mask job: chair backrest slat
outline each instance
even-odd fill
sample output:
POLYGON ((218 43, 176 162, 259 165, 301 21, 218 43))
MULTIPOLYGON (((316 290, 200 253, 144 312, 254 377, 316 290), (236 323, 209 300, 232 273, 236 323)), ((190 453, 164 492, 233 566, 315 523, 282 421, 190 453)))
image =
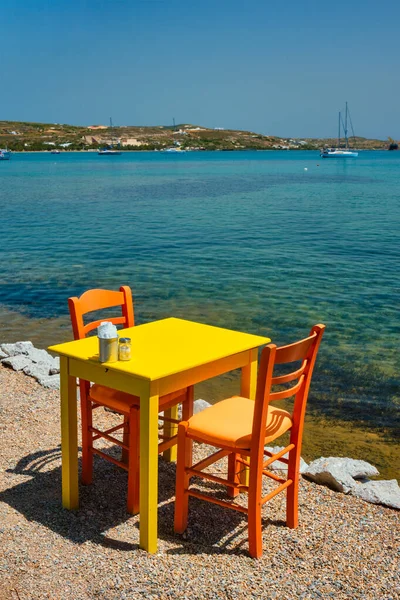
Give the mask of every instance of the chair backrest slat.
POLYGON ((124 325, 126 320, 124 316, 118 317, 110 317, 106 316, 108 317, 104 319, 100 319, 96 321, 93 321, 85 325, 84 328, 85 335, 90 332, 97 328, 104 320, 106 320, 114 324, 115 325, 123 324, 124 325))
POLYGON ((294 379, 298 379, 304 372, 307 365, 307 361, 305 360, 304 360, 300 368, 296 371, 288 373, 284 375, 272 377, 272 386, 287 383, 294 380, 294 379))
POLYGON ((287 399, 292 397, 300 391, 301 387, 304 383, 305 379, 304 375, 301 375, 296 385, 281 391, 275 392, 271 392, 269 396, 269 401, 273 401, 287 399))
POLYGON ((308 350, 314 342, 318 334, 314 333, 306 338, 302 340, 286 346, 281 347, 277 349, 276 354, 275 364, 280 364, 294 362, 300 360, 302 360, 307 357, 308 350))
POLYGON ((124 302, 124 296, 122 292, 118 291, 98 289, 93 289, 85 292, 79 297, 80 309, 83 315, 84 314, 95 311, 118 306, 122 306, 124 302))

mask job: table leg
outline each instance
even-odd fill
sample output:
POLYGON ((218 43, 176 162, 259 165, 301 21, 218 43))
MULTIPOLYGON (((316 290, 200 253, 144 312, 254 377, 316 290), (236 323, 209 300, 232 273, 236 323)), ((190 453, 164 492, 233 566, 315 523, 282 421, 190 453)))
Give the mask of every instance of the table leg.
POLYGON ((254 349, 249 351, 249 361, 247 365, 242 368, 241 379, 241 390, 240 392, 241 396, 249 398, 255 400, 256 393, 257 373, 258 349, 254 349))
POLYGON ((76 378, 69 376, 68 357, 60 357, 60 386, 61 408, 61 442, 62 464, 62 503, 64 508, 71 509, 77 509, 79 505, 78 478, 78 454, 77 431, 77 411, 76 378))
MULTIPOLYGON (((165 421, 163 430, 165 436, 170 437, 177 435, 178 426, 177 424, 165 421)), ((168 449, 163 452, 163 458, 167 461, 172 462, 176 462, 177 456, 177 444, 168 449)), ((165 411, 165 416, 174 419, 178 419, 178 404, 165 411)))
MULTIPOLYGON (((256 392, 257 376, 258 348, 249 351, 249 361, 247 365, 242 368, 241 379, 241 396, 255 400, 256 392)), ((249 485, 249 467, 243 467, 240 472, 240 482, 244 485, 249 485)), ((242 458, 246 460, 248 459, 243 456, 242 458)))
POLYGON ((149 388, 140 395, 140 547, 154 554, 157 550, 157 518, 158 496, 158 415, 159 397, 157 384, 150 384, 149 388))

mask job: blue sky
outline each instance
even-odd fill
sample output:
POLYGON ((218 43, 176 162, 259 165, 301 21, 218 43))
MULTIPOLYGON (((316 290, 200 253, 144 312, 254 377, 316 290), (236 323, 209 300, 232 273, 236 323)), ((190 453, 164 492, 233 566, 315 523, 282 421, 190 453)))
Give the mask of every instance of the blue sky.
POLYGON ((281 2, 266 0, 21 0, 1 3, 0 11, 1 68, 0 119, 82 124, 107 123, 111 115, 115 124, 145 125, 181 123, 193 123, 213 127, 236 128, 283 136, 310 137, 336 136, 337 114, 348 100, 356 134, 369 137, 400 139, 399 101, 400 93, 400 61, 399 42, 400 2, 368 0, 335 1, 328 4, 317 0, 288 0, 281 2))

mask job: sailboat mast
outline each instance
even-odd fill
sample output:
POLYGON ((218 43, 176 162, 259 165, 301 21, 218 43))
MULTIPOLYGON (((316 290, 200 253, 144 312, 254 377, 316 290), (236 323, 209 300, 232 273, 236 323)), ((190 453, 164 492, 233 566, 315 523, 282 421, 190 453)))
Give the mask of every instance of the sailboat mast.
POLYGON ((340 130, 341 118, 341 114, 339 111, 339 115, 338 130, 338 148, 340 148, 340 130))
POLYGON ((346 100, 345 122, 345 146, 347 150, 348 148, 348 139, 347 135, 348 131, 347 125, 348 113, 348 104, 346 100))

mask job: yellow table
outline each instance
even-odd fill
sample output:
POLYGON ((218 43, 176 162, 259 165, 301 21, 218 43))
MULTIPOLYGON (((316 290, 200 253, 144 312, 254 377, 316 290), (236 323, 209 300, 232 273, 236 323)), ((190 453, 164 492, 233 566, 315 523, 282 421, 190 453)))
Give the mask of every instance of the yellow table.
MULTIPOLYGON (((62 500, 64 508, 77 509, 79 505, 78 486, 77 404, 75 377, 135 395, 140 397, 140 547, 152 553, 157 551, 158 460, 158 397, 238 368, 242 368, 241 383, 241 395, 254 399, 257 374, 257 356, 259 347, 269 342, 268 338, 229 330, 175 318, 169 318, 122 330, 120 334, 132 338, 132 359, 126 362, 100 363, 98 359, 98 339, 93 337, 52 346, 48 349, 60 355, 60 378, 62 449, 62 500)), ((175 460, 176 446, 168 456, 175 460)))

